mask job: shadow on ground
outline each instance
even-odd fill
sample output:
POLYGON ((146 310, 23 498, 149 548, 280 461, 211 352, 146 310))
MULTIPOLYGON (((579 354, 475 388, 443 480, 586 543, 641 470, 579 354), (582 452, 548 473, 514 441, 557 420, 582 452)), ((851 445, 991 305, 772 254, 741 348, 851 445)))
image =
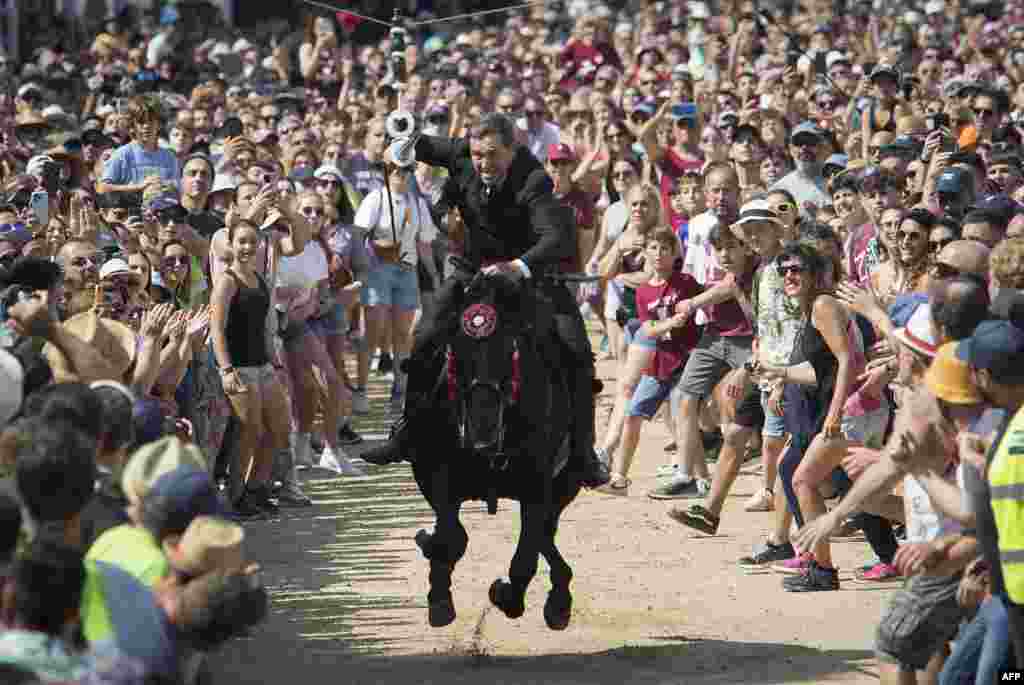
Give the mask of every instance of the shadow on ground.
MULTIPOLYGON (((725 683, 816 683, 872 677, 870 651, 824 651, 792 644, 731 641, 692 635, 623 635, 623 646, 592 652, 507 655, 486 639, 485 622, 507 620, 489 609, 482 612, 475 628, 431 630, 426 624, 426 566, 411 539, 410 530, 432 527, 433 516, 417 489, 407 465, 383 468, 367 466, 367 479, 333 478, 314 472, 305 478, 305 487, 317 505, 307 509, 285 510, 280 520, 246 524, 249 554, 262 564, 264 582, 272 594, 272 609, 267 622, 250 637, 234 641, 211 659, 214 684, 283 683, 287 685, 333 685, 337 683, 539 684, 600 685, 682 683, 699 685, 725 683), (409 567, 419 569, 416 577, 407 577, 409 567)), ((391 381, 377 376, 368 390, 374 411, 354 424, 359 433, 376 437, 387 432, 391 419, 386 410, 391 381)), ((355 455, 378 441, 369 440, 359 448, 346 448, 355 455)), ((529 650, 546 651, 542 636, 529 650)))

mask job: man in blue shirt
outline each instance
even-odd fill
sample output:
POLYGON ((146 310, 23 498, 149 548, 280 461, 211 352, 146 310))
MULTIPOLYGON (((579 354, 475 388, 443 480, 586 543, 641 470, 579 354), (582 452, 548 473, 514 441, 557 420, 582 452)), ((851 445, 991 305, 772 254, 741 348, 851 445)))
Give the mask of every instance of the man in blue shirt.
POLYGON ((141 193, 149 183, 166 182, 177 183, 179 179, 179 163, 174 152, 168 149, 160 148, 158 144, 161 118, 159 102, 152 98, 142 96, 131 99, 127 112, 131 122, 132 142, 117 148, 105 164, 101 180, 97 182, 97 193, 120 192, 141 193))

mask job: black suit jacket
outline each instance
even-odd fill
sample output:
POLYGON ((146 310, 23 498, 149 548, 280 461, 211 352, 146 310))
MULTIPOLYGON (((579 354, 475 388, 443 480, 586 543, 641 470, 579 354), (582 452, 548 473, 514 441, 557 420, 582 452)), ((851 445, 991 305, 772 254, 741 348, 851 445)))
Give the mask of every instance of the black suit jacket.
POLYGON ((423 136, 416 144, 417 161, 446 168, 450 176, 446 186, 446 200, 461 211, 466 229, 465 256, 474 261, 489 259, 507 261, 522 258, 530 269, 553 270, 561 259, 573 257, 576 249, 575 216, 571 210, 553 196, 553 183, 540 162, 523 146, 519 146, 502 186, 489 199, 485 196, 483 183, 473 166, 468 140, 423 136))

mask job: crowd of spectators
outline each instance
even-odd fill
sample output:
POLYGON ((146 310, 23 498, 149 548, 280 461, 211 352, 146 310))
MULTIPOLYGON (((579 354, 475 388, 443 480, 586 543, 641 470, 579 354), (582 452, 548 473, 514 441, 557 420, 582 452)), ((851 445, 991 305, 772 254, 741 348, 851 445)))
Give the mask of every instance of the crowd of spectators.
POLYGON ((903 581, 874 632, 883 683, 990 683, 1001 668, 1024 659, 1024 474, 1017 464, 1024 394, 1024 56, 1024 2, 806 0, 796 3, 571 0, 437 24, 427 11, 415 17, 400 79, 388 36, 368 33, 362 15, 310 11, 301 25, 258 36, 213 26, 186 29, 173 4, 153 16, 111 16, 84 51, 70 51, 58 35, 20 63, 0 62, 0 302, 0 462, 9 484, 0 501, 0 670, 21 682, 179 682, 197 679, 205 653, 262 620, 268 598, 243 550, 244 522, 278 516, 280 507, 311 507, 297 473, 311 467, 358 479, 365 467, 345 449, 363 442, 358 422, 373 409, 402 412, 412 329, 460 249, 463 226, 440 167, 401 168, 388 153, 387 116, 402 104, 427 135, 462 137, 482 115, 497 112, 514 120, 521 144, 546 166, 554 195, 575 210, 577 253, 568 268, 602 276, 599 284, 580 286, 576 299, 600 330, 602 355, 615 362, 615 403, 597 450, 613 472, 604 494, 630 495, 630 469, 644 423, 663 415, 672 436, 651 499, 671 501, 671 519, 704 534, 717 534, 730 490, 744 461, 760 456, 762 484, 743 508, 765 517, 766 539, 739 565, 777 569, 785 592, 838 591, 841 583, 828 543, 833 535, 862 531, 874 557, 847 582, 903 581), (368 396, 371 373, 392 380, 389 398, 368 396))

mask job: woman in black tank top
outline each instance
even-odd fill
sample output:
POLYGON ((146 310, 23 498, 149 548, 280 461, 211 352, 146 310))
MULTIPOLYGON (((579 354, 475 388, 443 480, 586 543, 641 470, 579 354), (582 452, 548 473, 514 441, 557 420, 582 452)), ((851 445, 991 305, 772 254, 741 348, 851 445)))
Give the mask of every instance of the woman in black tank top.
POLYGON ((257 506, 268 498, 275 450, 288 449, 289 410, 282 384, 277 381, 275 369, 280 367, 267 332, 267 315, 271 305, 268 286, 257 272, 255 261, 260 240, 257 227, 248 221, 241 220, 228 227, 228 240, 232 255, 230 266, 216 284, 211 301, 211 328, 214 352, 225 392, 240 423, 239 449, 241 456, 240 470, 246 480, 244 499, 257 506))

